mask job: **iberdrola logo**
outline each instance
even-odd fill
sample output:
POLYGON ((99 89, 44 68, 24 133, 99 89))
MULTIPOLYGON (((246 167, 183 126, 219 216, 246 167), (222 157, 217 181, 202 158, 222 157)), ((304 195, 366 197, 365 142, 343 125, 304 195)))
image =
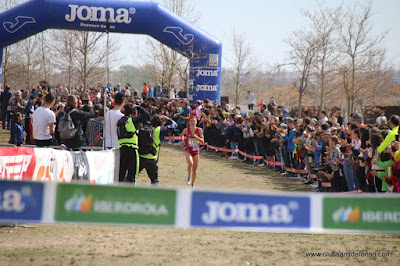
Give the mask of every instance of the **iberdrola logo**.
POLYGON ((88 195, 87 197, 84 195, 79 196, 75 195, 74 196, 66 201, 65 205, 65 209, 69 211, 72 211, 70 210, 77 212, 86 213, 90 211, 93 205, 93 199, 92 195, 88 195))
POLYGON ((360 210, 358 206, 357 205, 354 209, 350 206, 346 208, 342 207, 337 210, 332 214, 332 218, 336 223, 341 222, 347 223, 348 222, 354 223, 358 221, 360 217, 360 210))

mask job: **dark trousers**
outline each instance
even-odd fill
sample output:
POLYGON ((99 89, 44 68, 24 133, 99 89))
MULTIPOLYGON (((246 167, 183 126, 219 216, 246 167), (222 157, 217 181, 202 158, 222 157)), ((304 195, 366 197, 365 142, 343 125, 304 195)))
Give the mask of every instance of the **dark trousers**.
POLYGON ((139 159, 138 150, 134 148, 124 145, 122 145, 120 149, 120 161, 119 178, 119 182, 131 182, 135 183, 135 181, 138 175, 139 165, 139 159))
POLYGON ((26 145, 31 144, 30 137, 31 137, 30 122, 31 118, 25 118, 24 131, 25 129, 26 134, 26 138, 25 143, 28 144, 26 145))
POLYGON ((253 110, 253 106, 255 105, 252 104, 248 104, 248 108, 249 110, 253 110))
POLYGON ((288 161, 289 165, 286 167, 289 167, 297 169, 297 159, 295 154, 294 151, 288 151, 288 155, 289 163, 288 161))
POLYGON ((45 140, 35 140, 36 146, 40 147, 53 146, 58 146, 58 144, 55 140, 55 139, 51 138, 53 139, 45 140))
POLYGON ((158 176, 158 166, 156 160, 157 159, 148 159, 140 157, 139 169, 139 173, 144 169, 146 169, 146 171, 151 181, 151 184, 157 184, 159 183, 158 176))
POLYGON ((10 117, 10 112, 5 108, 4 108, 0 111, 2 111, 2 128, 5 129, 6 125, 6 121, 7 123, 7 128, 10 128, 11 124, 10 123, 11 115, 10 117))

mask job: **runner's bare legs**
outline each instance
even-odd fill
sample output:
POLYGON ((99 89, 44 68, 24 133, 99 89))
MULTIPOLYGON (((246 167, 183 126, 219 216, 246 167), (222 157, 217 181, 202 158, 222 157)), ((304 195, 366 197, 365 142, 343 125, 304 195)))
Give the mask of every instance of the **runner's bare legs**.
MULTIPOLYGON (((192 177, 192 172, 193 162, 193 158, 190 154, 190 153, 186 151, 185 154, 186 159, 188 166, 188 177, 192 177)), ((197 164, 196 167, 197 169, 197 164)), ((188 181, 189 183, 189 180, 188 181)))
POLYGON ((193 157, 191 158, 193 158, 192 175, 192 179, 191 183, 192 187, 194 185, 197 174, 197 170, 199 162, 199 154, 198 154, 193 157))

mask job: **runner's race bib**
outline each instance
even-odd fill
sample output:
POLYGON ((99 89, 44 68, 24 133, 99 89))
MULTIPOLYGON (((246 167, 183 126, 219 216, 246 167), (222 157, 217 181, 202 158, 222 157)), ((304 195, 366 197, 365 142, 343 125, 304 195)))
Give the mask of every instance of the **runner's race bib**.
POLYGON ((195 138, 190 138, 189 137, 188 142, 189 147, 197 147, 198 145, 198 140, 195 138))

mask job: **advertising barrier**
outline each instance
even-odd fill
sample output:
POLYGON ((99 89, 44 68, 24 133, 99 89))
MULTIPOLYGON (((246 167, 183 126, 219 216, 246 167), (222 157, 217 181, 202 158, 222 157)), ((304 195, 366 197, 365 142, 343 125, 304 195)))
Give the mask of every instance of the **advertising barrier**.
POLYGON ((69 222, 76 223, 124 224, 139 225, 173 226, 182 228, 195 227, 215 228, 231 230, 285 232, 302 232, 325 233, 334 231, 343 233, 350 232, 363 232, 400 234, 400 195, 377 195, 321 193, 254 193, 211 191, 206 190, 196 191, 186 187, 173 189, 148 187, 135 187, 125 184, 117 186, 90 184, 46 182, 10 181, 0 180, 0 224, 19 223, 23 222, 52 224, 69 222))
POLYGON ((90 181, 91 183, 106 184, 111 184, 114 182, 115 156, 115 150, 93 151, 75 151, 59 150, 51 148, 15 147, 4 147, 0 149, 0 179, 9 180, 51 181, 62 182, 69 182, 73 179, 90 181))
POLYGON ((266 195, 226 193, 198 192, 193 192, 192 199, 192 203, 191 226, 219 227, 237 227, 292 228, 310 228, 310 198, 307 196, 266 195))
POLYGON ((33 222, 41 222, 42 217, 44 190, 44 184, 37 182, 8 181, 1 181, 0 186, 0 221, 18 222, 22 221, 33 222))
POLYGON ((175 190, 125 187, 90 185, 64 184, 58 184, 56 202, 55 221, 62 222, 85 222, 108 223, 137 224, 160 225, 175 225, 175 214, 176 194, 175 190))
POLYGON ((328 229, 340 229, 363 230, 386 231, 400 231, 400 198, 387 196, 385 197, 363 197, 359 195, 354 197, 332 197, 326 196, 323 200, 323 228, 328 229))

